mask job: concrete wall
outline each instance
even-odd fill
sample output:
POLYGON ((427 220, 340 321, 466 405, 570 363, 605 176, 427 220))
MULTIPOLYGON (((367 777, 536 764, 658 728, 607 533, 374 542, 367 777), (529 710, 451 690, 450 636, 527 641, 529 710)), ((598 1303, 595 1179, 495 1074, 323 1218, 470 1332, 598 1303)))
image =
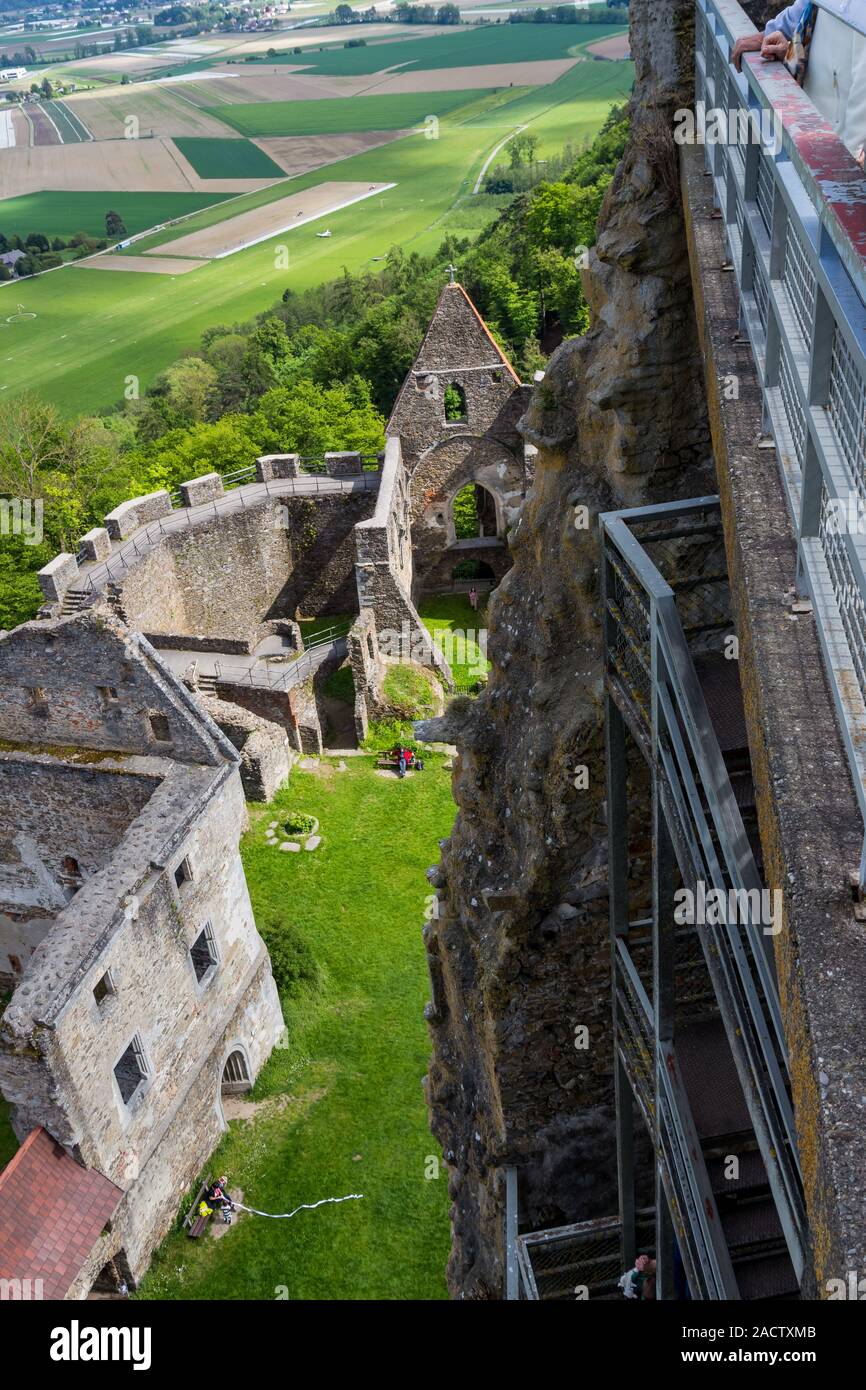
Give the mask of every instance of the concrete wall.
POLYGON ((187 530, 172 533, 126 572, 116 591, 116 610, 132 628, 156 635, 184 635, 254 644, 262 633, 262 624, 274 620, 342 613, 355 609, 353 526, 370 515, 376 501, 375 491, 274 499, 264 498, 240 512, 227 510, 187 530))
POLYGON ((241 780, 247 800, 270 801, 288 777, 294 758, 294 750, 282 720, 278 723, 255 714, 238 705, 196 692, 197 697, 240 754, 241 758, 241 780))
MULTIPOLYGON (((455 496, 468 482, 483 484, 494 500, 499 535, 504 538, 508 527, 514 520, 528 485, 523 443, 517 425, 528 403, 531 388, 522 385, 460 286, 450 285, 444 288, 420 352, 401 390, 388 425, 388 436, 399 433, 405 465, 411 478, 411 524, 417 590, 450 584, 451 570, 463 556, 456 552, 452 561, 449 549, 456 540, 451 507, 455 496), (459 422, 446 419, 445 392, 449 385, 458 386, 465 396, 465 418, 459 422)), ((508 568, 498 556, 496 578, 508 568)))

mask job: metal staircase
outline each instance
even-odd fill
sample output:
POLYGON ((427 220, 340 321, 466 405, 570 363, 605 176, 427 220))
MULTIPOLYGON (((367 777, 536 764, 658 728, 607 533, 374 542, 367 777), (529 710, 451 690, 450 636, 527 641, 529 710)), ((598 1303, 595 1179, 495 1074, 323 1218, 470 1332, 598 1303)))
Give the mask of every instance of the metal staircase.
POLYGON ((673 1250, 676 1241, 693 1298, 796 1297, 806 1261, 807 1232, 772 946, 775 899, 764 897, 754 795, 724 565, 718 498, 606 514, 601 517, 612 958, 623 1269, 634 1256, 633 1105, 642 1114, 656 1152, 658 1297, 673 1297, 673 1250), (639 879, 633 847, 636 823, 652 825, 652 916, 639 921, 633 905, 639 879), (684 920, 682 889, 691 891, 691 920, 684 920))

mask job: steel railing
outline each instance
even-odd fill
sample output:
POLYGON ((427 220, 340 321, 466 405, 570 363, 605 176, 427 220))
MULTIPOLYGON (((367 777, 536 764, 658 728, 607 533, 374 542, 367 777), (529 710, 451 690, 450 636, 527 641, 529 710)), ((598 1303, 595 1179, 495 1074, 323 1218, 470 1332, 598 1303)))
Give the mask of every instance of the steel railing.
MULTIPOLYGON (((798 546, 798 588, 811 599, 819 638, 862 816, 866 822, 866 176, 782 65, 746 57, 739 74, 729 60, 735 40, 756 31, 736 0, 696 0, 696 98, 706 112, 721 112, 726 136, 706 145, 707 165, 725 227, 730 263, 740 290, 741 329, 749 338, 763 395, 764 427, 774 438, 798 546)), ((866 888, 866 837, 859 878, 866 888)))
POLYGON ((224 513, 241 510, 259 503, 263 497, 312 496, 341 492, 377 491, 380 483, 380 472, 366 469, 346 477, 314 474, 287 479, 277 479, 237 486, 223 496, 192 507, 175 507, 170 514, 144 525, 115 548, 107 559, 95 565, 65 592, 70 595, 90 593, 108 583, 122 578, 125 572, 152 550, 162 537, 196 526, 224 513))
MULTIPOLYGON (((805 1265, 806 1217, 788 1084, 786 1050, 776 979, 762 913, 762 882, 698 678, 675 594, 643 546, 675 543, 710 553, 722 534, 718 499, 712 497, 602 515, 601 520, 606 684, 645 755, 657 773, 658 794, 684 885, 736 894, 737 914, 701 925, 699 933, 711 981, 797 1278, 805 1265)), ((696 1164, 690 1115, 685 1094, 671 1084, 673 1051, 656 1066, 653 1010, 630 956, 628 935, 617 937, 614 966, 620 1053, 638 1102, 648 1117, 659 1113, 666 1177, 691 1237, 691 1255, 708 1297, 721 1297, 729 1275, 700 1210, 707 1191, 702 1160, 696 1164)), ((696 582, 682 572, 679 604, 688 610, 694 633, 718 632, 725 620, 711 603, 702 620, 695 595, 720 581, 711 561, 696 582)))
POLYGON ((262 657, 242 665, 223 663, 215 659, 213 674, 217 682, 224 684, 241 684, 276 691, 287 691, 302 683, 332 656, 345 656, 347 649, 347 636, 351 623, 333 625, 316 633, 314 637, 296 658, 275 670, 275 663, 262 657))

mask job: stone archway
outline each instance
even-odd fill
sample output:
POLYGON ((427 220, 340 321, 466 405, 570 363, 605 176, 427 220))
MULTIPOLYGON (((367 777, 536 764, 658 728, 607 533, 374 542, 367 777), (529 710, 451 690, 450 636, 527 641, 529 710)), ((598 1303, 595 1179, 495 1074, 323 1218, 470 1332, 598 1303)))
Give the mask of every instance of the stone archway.
POLYGON ((422 454, 412 472, 410 488, 414 569, 420 588, 430 588, 447 581, 461 554, 450 554, 480 546, 487 550, 499 549, 503 554, 494 558, 485 555, 499 576, 508 568, 507 532, 511 519, 522 501, 525 484, 524 461, 502 442, 488 436, 480 438, 462 432, 436 444, 422 454), (466 486, 472 486, 482 509, 478 533, 461 537, 455 524, 454 503, 466 486))
POLYGON ((503 528, 501 500, 484 485, 473 480, 467 483, 450 499, 446 524, 450 545, 462 540, 479 539, 494 539, 502 536, 503 528))

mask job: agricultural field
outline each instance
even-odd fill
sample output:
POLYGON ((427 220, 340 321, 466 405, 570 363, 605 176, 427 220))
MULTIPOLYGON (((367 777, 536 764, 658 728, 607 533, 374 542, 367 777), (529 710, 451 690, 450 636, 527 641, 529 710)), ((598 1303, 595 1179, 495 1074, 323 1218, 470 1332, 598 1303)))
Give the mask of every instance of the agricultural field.
POLYGON ((242 179, 267 178, 282 178, 285 172, 260 147, 245 139, 203 138, 187 138, 179 137, 174 140, 175 146, 192 166, 201 179, 237 178, 242 179))
MULTIPOLYGON (((40 192, 0 201, 0 230, 8 237, 15 234, 24 236, 36 230, 49 237, 67 237, 80 231, 94 237, 106 236, 105 215, 108 210, 117 211, 131 236, 161 222, 185 216, 215 202, 213 194, 172 193, 160 194, 141 192, 124 193, 40 192)), ((21 284, 20 289, 30 289, 29 285, 21 284)))
MULTIPOLYGON (((631 62, 576 60, 546 84, 447 92, 423 90, 423 72, 406 73, 410 91, 340 98, 321 93, 324 84, 369 82, 361 76, 304 76, 303 81, 321 88, 310 100, 225 102, 206 110, 178 97, 181 90, 213 87, 247 96, 259 69, 246 64, 237 81, 179 83, 116 91, 121 103, 170 96, 187 119, 212 121, 221 134, 190 143, 189 132, 176 131, 177 147, 170 138, 85 142, 48 150, 12 150, 0 157, 0 178, 7 155, 93 161, 90 178, 135 177, 152 203, 142 222, 112 183, 109 206, 121 213, 130 231, 182 216, 170 203, 181 191, 203 199, 181 227, 165 227, 116 257, 110 275, 74 265, 45 276, 0 287, 0 392, 34 389, 68 412, 109 407, 121 397, 127 377, 136 376, 141 390, 183 352, 195 347, 206 326, 245 321, 274 302, 288 285, 299 290, 372 265, 397 243, 406 251, 433 252, 447 234, 481 230, 495 215, 502 200, 472 193, 495 151, 523 126, 537 136, 542 160, 568 143, 577 148, 598 130, 611 104, 627 97, 634 76, 631 62), (265 218, 259 231, 268 238, 216 260, 226 243, 247 241, 222 224, 326 183, 392 185, 364 202, 327 213, 327 221, 280 230, 265 218), (247 159, 255 148, 294 177, 278 181, 199 177, 201 169, 214 174, 231 145, 247 159), (210 249, 177 253, 179 238, 216 228, 210 249), (117 263, 132 257, 161 265, 164 273, 119 269, 117 263), (211 149, 219 158, 195 166, 188 153, 211 149), (179 273, 179 261, 189 254, 195 273, 179 273), (11 311, 20 302, 33 319, 18 319, 11 311), (217 189, 244 195, 220 200, 217 189), (153 169, 149 194, 145 158, 153 169), (324 224, 331 237, 316 236, 324 224)), ((65 104, 84 113, 109 100, 100 92, 65 104)), ((62 193, 55 208, 59 216, 64 200, 80 219, 87 209, 62 193)), ((442 33, 421 40, 416 32, 391 47, 440 41, 442 33)), ((576 26, 584 44, 599 37, 599 26, 576 26)), ((546 26, 520 26, 518 37, 534 39, 546 26)), ((434 79, 453 76, 460 68, 430 69, 434 79)), ((57 229, 59 234, 88 228, 82 223, 57 229)), ((491 33, 486 29, 456 36, 461 40, 491 33)), ((478 63, 493 75, 508 70, 478 63)), ((301 78, 297 70, 285 76, 295 85, 301 78)), ((510 43, 518 29, 502 27, 510 43)), ((90 211, 104 219, 104 206, 90 211)), ((262 79, 274 81, 273 67, 262 79)))
POLYGON ((349 100, 329 98, 313 101, 255 103, 220 108, 221 118, 245 135, 264 137, 341 133, 361 129, 371 131, 405 129, 424 123, 428 117, 440 117, 475 100, 484 94, 480 91, 416 93, 362 97, 349 100))
POLYGON ((335 48, 308 55, 284 55, 279 61, 296 63, 307 74, 346 76, 375 73, 397 65, 419 71, 456 67, 489 65, 500 66, 512 63, 572 57, 590 40, 602 40, 621 31, 621 26, 551 24, 533 25, 526 24, 456 29, 430 37, 405 39, 396 44, 370 43, 360 48, 335 48))

